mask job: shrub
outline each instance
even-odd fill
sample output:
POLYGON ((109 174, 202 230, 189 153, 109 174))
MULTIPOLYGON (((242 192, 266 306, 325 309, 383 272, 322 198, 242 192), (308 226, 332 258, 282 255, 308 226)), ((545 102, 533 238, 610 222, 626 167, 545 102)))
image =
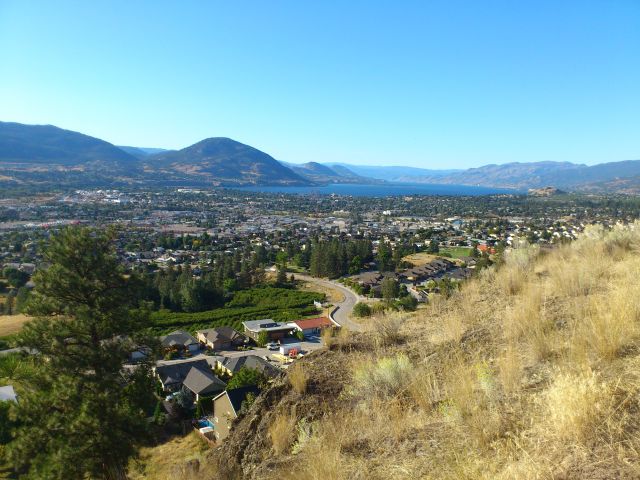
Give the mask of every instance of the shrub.
POLYGON ((335 342, 335 338, 333 330, 335 330, 332 328, 326 328, 322 330, 321 335, 322 342, 326 347, 331 348, 331 347, 335 342))
POLYGON ((368 317, 372 314, 371 309, 368 304, 360 302, 359 302, 354 305, 353 310, 353 315, 360 318, 363 317, 368 317))
POLYGON ((405 390, 411 382, 413 368, 407 356, 403 354, 399 354, 393 357, 382 358, 373 363, 367 362, 359 365, 354 369, 351 393, 355 396, 365 398, 381 397, 383 398, 397 395, 405 390))
POLYGON ((263 347, 268 343, 269 339, 268 335, 266 331, 260 331, 257 338, 257 342, 258 346, 263 347))
POLYGON ((264 374, 257 369, 253 369, 243 366, 239 371, 235 373, 227 384, 226 390, 230 390, 247 386, 256 386, 263 385, 267 380, 264 374))

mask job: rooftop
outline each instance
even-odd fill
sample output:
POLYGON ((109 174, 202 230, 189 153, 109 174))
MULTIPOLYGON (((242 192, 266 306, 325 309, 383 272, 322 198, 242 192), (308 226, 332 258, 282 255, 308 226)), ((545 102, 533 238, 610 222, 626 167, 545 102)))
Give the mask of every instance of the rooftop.
POLYGON ((276 322, 270 319, 264 319, 260 320, 247 321, 243 322, 243 326, 248 330, 253 332, 268 331, 272 331, 291 330, 296 327, 290 323, 276 322))
POLYGON ((307 329, 329 327, 334 325, 329 318, 325 317, 319 317, 315 318, 296 320, 293 322, 300 328, 304 330, 307 329))

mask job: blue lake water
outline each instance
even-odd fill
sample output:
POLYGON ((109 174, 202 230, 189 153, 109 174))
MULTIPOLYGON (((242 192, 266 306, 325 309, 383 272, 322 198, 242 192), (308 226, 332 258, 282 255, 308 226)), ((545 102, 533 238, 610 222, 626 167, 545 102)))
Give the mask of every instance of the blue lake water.
POLYGON ((323 186, 255 186, 234 188, 240 190, 257 192, 284 193, 306 195, 328 195, 333 194, 337 195, 356 196, 383 197, 390 196, 423 195, 468 196, 475 196, 497 194, 510 194, 525 193, 517 190, 473 186, 430 184, 396 184, 374 185, 352 184, 331 184, 323 186))

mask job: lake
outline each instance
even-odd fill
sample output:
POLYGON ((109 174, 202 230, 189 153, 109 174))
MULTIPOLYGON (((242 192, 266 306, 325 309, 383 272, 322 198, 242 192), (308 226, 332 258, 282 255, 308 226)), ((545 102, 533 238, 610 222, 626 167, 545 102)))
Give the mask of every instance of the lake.
POLYGON ((331 195, 382 197, 390 196, 423 195, 468 196, 475 196, 497 194, 511 194, 526 193, 517 190, 461 185, 425 184, 393 184, 375 185, 353 184, 331 184, 322 186, 254 186, 233 188, 237 190, 260 192, 297 194, 304 195, 331 195))

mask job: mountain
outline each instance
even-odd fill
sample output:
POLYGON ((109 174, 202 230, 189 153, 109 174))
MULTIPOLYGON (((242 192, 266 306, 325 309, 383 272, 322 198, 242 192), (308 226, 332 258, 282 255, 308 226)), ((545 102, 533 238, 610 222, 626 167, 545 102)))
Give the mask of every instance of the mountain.
POLYGON ((162 153, 167 151, 166 149, 158 148, 148 148, 128 146, 118 146, 118 148, 135 157, 141 159, 154 154, 162 153))
POLYGON ((308 185, 312 183, 280 163, 269 155, 257 149, 228 138, 220 137, 215 137, 203 140, 195 144, 178 151, 170 151, 148 156, 142 159, 146 171, 150 171, 176 178, 196 179, 200 181, 205 181, 214 185, 308 185))
POLYGON ((297 164, 282 162, 281 163, 289 168, 299 175, 308 180, 317 183, 342 183, 365 184, 371 184, 380 183, 380 180, 364 177, 357 174, 345 167, 337 165, 329 167, 329 166, 315 162, 310 162, 302 164, 297 164))
POLYGON ((335 170, 338 168, 346 168, 358 175, 365 177, 393 182, 404 182, 411 183, 414 177, 429 176, 444 176, 460 170, 442 170, 426 169, 414 167, 400 166, 378 166, 356 165, 341 163, 328 163, 327 165, 335 170))
POLYGON ((630 160, 626 161, 605 163, 592 166, 567 162, 553 162, 511 163, 499 165, 493 164, 452 173, 445 175, 431 175, 416 177, 414 181, 424 183, 455 184, 462 185, 476 185, 490 187, 525 189, 552 186, 564 189, 579 191, 584 189, 595 190, 598 184, 640 175, 640 160, 630 160))
POLYGON ((294 164, 279 162, 265 152, 228 138, 217 137, 209 138, 178 151, 125 146, 119 147, 103 140, 50 125, 27 125, 0 121, 0 181, 4 187, 9 184, 38 185, 43 187, 100 186, 127 184, 216 186, 265 185, 287 185, 298 186, 333 183, 351 183, 370 184, 382 181, 482 186, 523 190, 553 187, 567 191, 581 191, 593 193, 613 193, 640 194, 640 159, 605 163, 591 166, 566 162, 543 162, 495 164, 464 170, 434 170, 401 166, 366 166, 337 163, 316 163, 294 164))
POLYGON ((7 122, 0 122, 0 162, 7 163, 62 167, 110 169, 126 170, 136 166, 138 160, 133 156, 108 142, 76 132, 59 128, 51 125, 29 125, 7 122))

